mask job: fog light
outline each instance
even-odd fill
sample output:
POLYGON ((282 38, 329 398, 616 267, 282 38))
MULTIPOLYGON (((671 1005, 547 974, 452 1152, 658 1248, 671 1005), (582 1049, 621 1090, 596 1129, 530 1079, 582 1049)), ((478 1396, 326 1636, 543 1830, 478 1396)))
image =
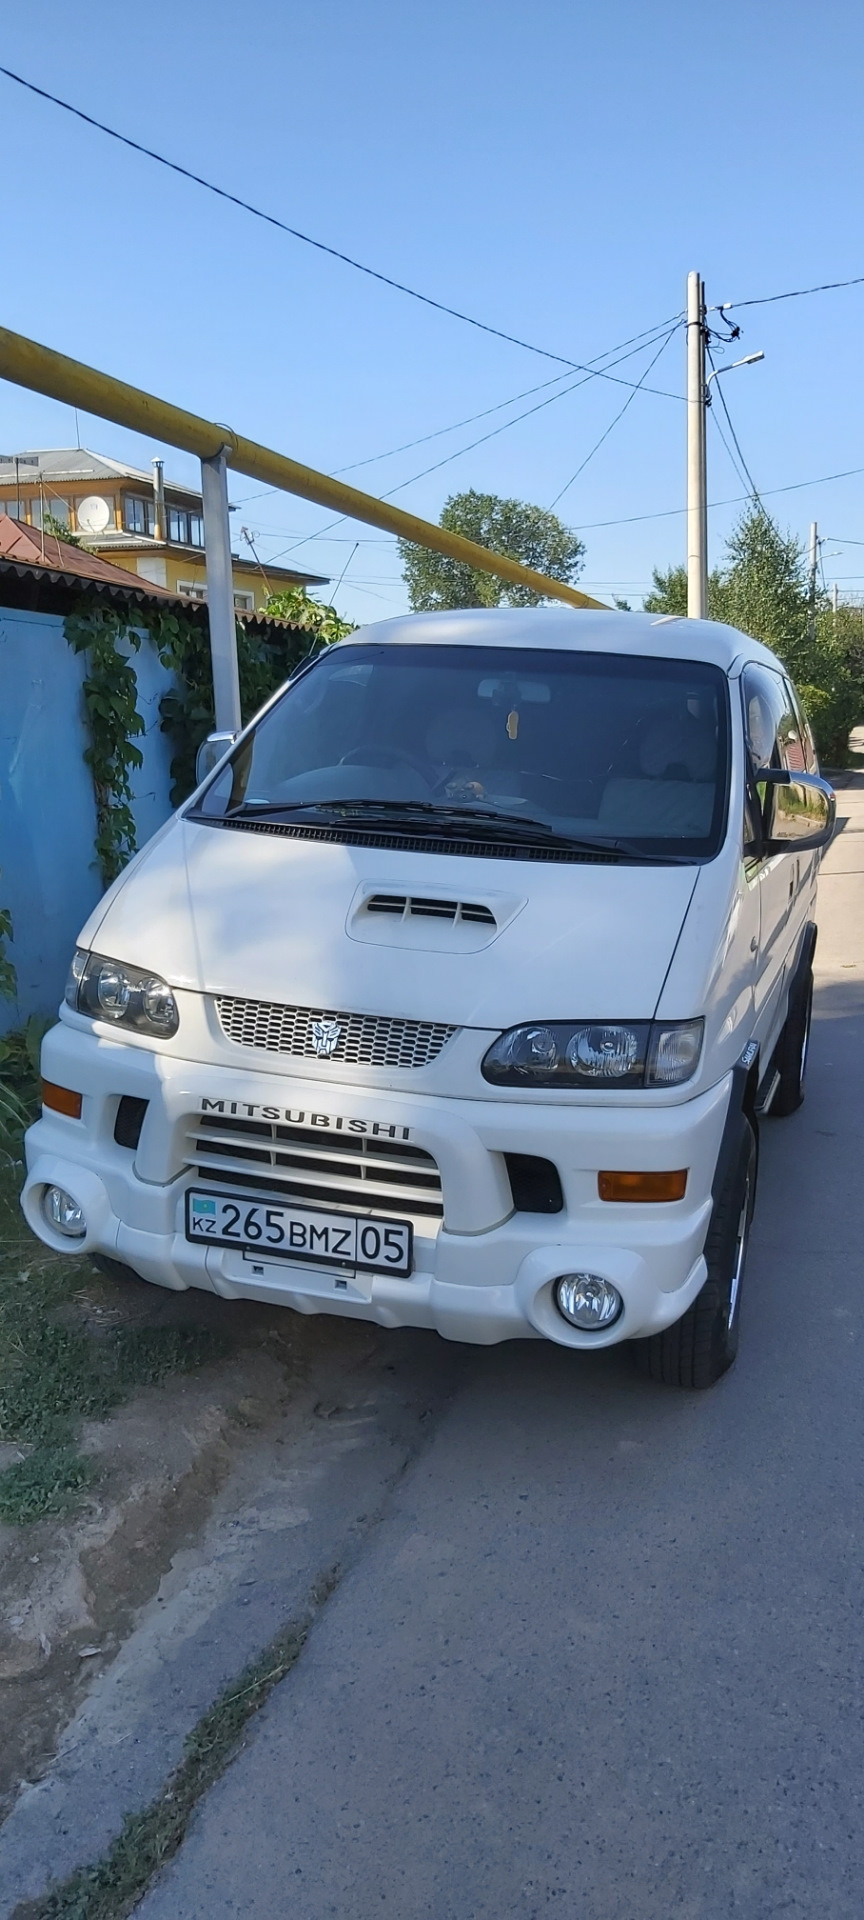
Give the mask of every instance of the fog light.
POLYGON ((82 1209, 69 1193, 57 1186, 48 1186, 45 1191, 42 1204, 45 1217, 49 1225, 57 1232, 66 1237, 73 1238, 83 1237, 86 1231, 86 1223, 82 1209))
POLYGON ((623 1309, 623 1300, 616 1287, 600 1276, 589 1273, 571 1273, 559 1276, 554 1286, 554 1296, 556 1304, 563 1317, 573 1326, 584 1331, 598 1331, 606 1329, 616 1321, 623 1309))

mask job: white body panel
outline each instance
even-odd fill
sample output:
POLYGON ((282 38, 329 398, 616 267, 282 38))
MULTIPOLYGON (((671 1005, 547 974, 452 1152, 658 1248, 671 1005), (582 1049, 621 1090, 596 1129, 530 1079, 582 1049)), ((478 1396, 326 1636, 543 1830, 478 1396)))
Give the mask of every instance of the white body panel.
POLYGON ((45 1079, 84 1095, 80 1120, 47 1110, 28 1136, 24 1208, 34 1229, 54 1246, 103 1252, 157 1283, 282 1302, 304 1312, 335 1311, 480 1342, 527 1335, 585 1347, 653 1333, 681 1316, 702 1285, 712 1186, 736 1062, 752 1039, 770 1052, 781 1026, 802 929, 813 914, 817 859, 786 854, 747 869, 741 852, 746 758, 736 679, 744 659, 777 665, 759 644, 714 623, 546 609, 417 617, 372 631, 402 641, 574 648, 712 661, 730 677, 732 727, 728 825, 719 854, 705 864, 566 864, 377 848, 222 829, 175 816, 108 893, 81 934, 81 946, 162 975, 175 991, 181 1019, 175 1039, 159 1042, 64 1009, 42 1052, 45 1079), (369 1217, 388 1214, 387 1199, 349 1186, 359 1162, 344 1161, 346 1139, 373 1143, 372 1178, 392 1140, 396 1182, 425 1154, 440 1174, 441 1219, 420 1207, 413 1218, 415 1262, 410 1278, 352 1273, 189 1242, 183 1207, 209 1136, 261 1179, 280 1127, 293 1128, 308 1160, 320 1136, 323 1192, 339 1172, 369 1217), (494 1087, 481 1076, 482 1057, 503 1029, 528 1021, 701 1019, 706 1023, 700 1065, 686 1086, 635 1090, 494 1087), (227 1038, 216 996, 451 1026, 455 1032, 428 1066, 386 1066, 290 1056, 227 1038), (550 1286, 560 1272, 590 1270, 610 1278, 624 1297, 623 1314, 607 1332, 579 1333, 556 1312, 550 1286), (376 892, 467 900, 494 913, 494 928, 372 921, 364 904, 376 892), (688 1171, 685 1199, 661 1204, 607 1204, 598 1197, 599 1170, 688 1171), (563 1208, 547 1215, 515 1209, 505 1154, 538 1156, 559 1170, 563 1208), (45 1224, 40 1197, 52 1183, 74 1194, 87 1218, 87 1241, 65 1242, 45 1224), (148 1102, 137 1147, 130 1150, 112 1137, 122 1097, 148 1102))

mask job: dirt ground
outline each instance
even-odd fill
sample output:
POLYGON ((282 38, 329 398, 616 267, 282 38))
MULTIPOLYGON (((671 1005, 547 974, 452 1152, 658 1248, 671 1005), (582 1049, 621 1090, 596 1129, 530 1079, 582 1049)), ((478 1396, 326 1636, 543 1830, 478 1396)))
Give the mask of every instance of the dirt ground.
MULTIPOLYGON (((222 1301, 201 1293, 171 1294, 133 1279, 119 1281, 90 1268, 75 1301, 77 1318, 97 1327, 192 1327, 211 1330, 227 1343, 223 1358, 139 1392, 106 1419, 85 1424, 79 1445, 95 1470, 93 1487, 83 1494, 77 1511, 19 1526, 0 1525, 0 1692, 4 1738, 0 1752, 0 1818, 7 1811, 22 1783, 36 1781, 51 1758, 59 1732, 70 1719, 98 1673, 113 1659, 140 1607, 155 1594, 172 1561, 199 1538, 215 1498, 251 1451, 293 1427, 332 1411, 318 1399, 341 1370, 360 1367, 379 1342, 377 1329, 322 1319, 306 1320, 276 1309, 222 1301)), ((6 1443, 0 1465, 17 1456, 15 1443, 6 1443)))

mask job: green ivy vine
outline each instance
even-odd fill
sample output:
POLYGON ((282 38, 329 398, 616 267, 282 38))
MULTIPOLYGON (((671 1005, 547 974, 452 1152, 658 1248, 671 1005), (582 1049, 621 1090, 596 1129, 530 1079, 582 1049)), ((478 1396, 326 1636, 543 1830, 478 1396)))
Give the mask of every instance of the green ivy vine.
POLYGON ((134 740, 145 732, 144 723, 137 706, 137 681, 131 661, 121 652, 119 643, 124 640, 137 652, 142 637, 129 622, 129 616, 114 608, 86 603, 64 619, 65 638, 75 652, 86 656, 87 666, 83 691, 90 743, 83 754, 93 778, 97 821, 95 852, 104 886, 110 885, 136 850, 136 832, 132 806, 131 772, 143 765, 143 755, 134 740))
POLYGON ((0 999, 14 1000, 17 990, 17 982, 16 971, 6 949, 6 941, 12 939, 13 931, 11 913, 7 908, 0 907, 0 999))
MULTIPOLYGON (((172 805, 179 805, 195 787, 195 765, 198 748, 214 726, 211 658, 207 622, 188 613, 151 606, 123 610, 82 600, 64 621, 66 639, 74 651, 85 656, 87 665, 83 688, 89 738, 84 757, 93 777, 97 817, 96 856, 104 886, 110 886, 137 848, 130 775, 144 763, 136 741, 146 729, 137 705, 137 678, 129 653, 139 652, 143 636, 148 637, 172 682, 160 701, 161 728, 172 740, 172 805)), ((237 637, 241 709, 245 721, 271 696, 310 651, 310 640, 325 644, 351 630, 337 615, 297 590, 272 602, 266 611, 293 624, 273 625, 267 635, 253 634, 238 620, 237 637)), ((3 949, 3 935, 12 936, 8 912, 0 912, 0 996, 14 989, 14 971, 3 949)))
MULTIPOLYGON (((173 742, 171 803, 178 806, 196 786, 195 765, 198 747, 214 727, 214 713, 210 646, 207 625, 182 614, 148 610, 145 623, 164 667, 173 674, 173 685, 160 700, 161 724, 173 742)), ((250 633, 240 621, 236 622, 241 711, 245 723, 284 681, 310 650, 310 633, 295 627, 274 628, 265 636, 250 633)))

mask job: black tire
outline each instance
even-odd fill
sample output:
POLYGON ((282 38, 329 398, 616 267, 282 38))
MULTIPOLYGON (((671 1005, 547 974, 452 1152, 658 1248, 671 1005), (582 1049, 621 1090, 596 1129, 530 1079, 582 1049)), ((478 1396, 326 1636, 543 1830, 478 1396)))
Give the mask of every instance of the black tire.
POLYGON ((797 984, 791 996, 786 1019, 774 1057, 774 1070, 780 1073, 780 1081, 768 1111, 768 1117, 785 1117, 798 1109, 804 1098, 806 1069, 808 1056, 813 996, 813 967, 808 967, 803 980, 797 984))
POLYGON ((632 1344, 638 1371, 658 1383, 699 1391, 713 1386, 734 1363, 738 1348, 741 1291, 756 1188, 757 1146, 753 1129, 742 1114, 738 1143, 722 1188, 715 1202, 704 1250, 708 1274, 701 1290, 682 1318, 660 1333, 632 1344))

